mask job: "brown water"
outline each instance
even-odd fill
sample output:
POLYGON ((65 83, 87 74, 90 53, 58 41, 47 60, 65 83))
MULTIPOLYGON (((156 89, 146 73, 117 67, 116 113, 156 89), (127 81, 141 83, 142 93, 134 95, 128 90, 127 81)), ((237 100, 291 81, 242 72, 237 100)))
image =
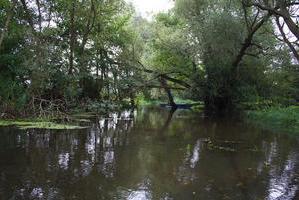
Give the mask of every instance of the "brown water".
POLYGON ((115 199, 146 200, 151 199, 179 199, 186 200, 190 199, 215 200, 221 199, 232 200, 284 200, 299 199, 299 139, 282 134, 275 134, 251 127, 235 120, 209 120, 189 111, 179 110, 172 114, 168 110, 143 108, 133 112, 114 113, 107 117, 96 119, 91 129, 71 131, 43 131, 39 130, 23 131, 10 128, 0 128, 0 200, 25 199, 36 199, 59 200, 76 199, 80 200, 115 199))

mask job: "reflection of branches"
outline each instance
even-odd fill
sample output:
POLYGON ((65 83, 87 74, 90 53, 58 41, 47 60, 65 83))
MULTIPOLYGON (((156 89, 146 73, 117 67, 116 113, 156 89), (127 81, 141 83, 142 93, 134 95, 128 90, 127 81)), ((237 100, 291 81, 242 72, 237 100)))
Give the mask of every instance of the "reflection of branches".
POLYGON ((167 119, 164 124, 160 130, 161 133, 165 132, 169 126, 171 122, 174 112, 175 114, 176 108, 173 108, 169 111, 167 119))

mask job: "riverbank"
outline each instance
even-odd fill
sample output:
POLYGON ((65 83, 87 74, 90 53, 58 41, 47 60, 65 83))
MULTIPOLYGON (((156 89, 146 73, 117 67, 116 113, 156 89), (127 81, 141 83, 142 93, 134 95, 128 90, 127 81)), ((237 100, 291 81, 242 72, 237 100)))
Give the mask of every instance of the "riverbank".
POLYGON ((265 129, 267 129, 276 132, 284 132, 292 134, 299 135, 299 106, 291 106, 286 108, 274 107, 270 108, 261 110, 247 111, 246 114, 246 121, 253 124, 257 125, 265 129))
MULTIPOLYGON (((94 118, 100 115, 104 115, 112 112, 121 110, 125 108, 124 104, 116 106, 111 104, 108 106, 101 103, 94 103, 83 107, 74 109, 70 112, 66 113, 62 116, 50 116, 25 118, 9 119, 0 119, 0 127, 7 126, 13 126, 22 129, 50 129, 55 130, 78 129, 87 128, 91 118, 94 118)), ((291 106, 289 107, 268 107, 264 109, 258 109, 247 111, 244 118, 246 122, 264 129, 270 130, 274 132, 284 132, 299 135, 299 106, 291 106)), ((159 106, 163 103, 160 101, 143 101, 138 101, 138 106, 159 106)), ((199 104, 191 108, 192 111, 198 111, 202 112, 204 108, 204 104, 199 104)), ((191 100, 187 100, 177 99, 178 104, 191 104, 198 103, 191 100)))
POLYGON ((80 113, 73 113, 67 114, 63 117, 59 116, 53 117, 34 118, 30 118, 8 119, 0 119, 0 127, 16 127, 16 128, 25 130, 28 129, 38 129, 59 130, 65 130, 84 129, 88 127, 88 123, 90 122, 89 118, 94 118, 98 115, 95 113, 86 113, 82 112, 80 113))
MULTIPOLYGON (((77 106, 64 112, 60 111, 58 112, 49 110, 49 112, 40 114, 23 115, 13 116, 6 115, 3 113, 0 118, 0 127, 4 127, 11 126, 21 129, 47 129, 54 130, 83 129, 87 127, 86 124, 90 122, 89 118, 94 118, 99 115, 104 115, 115 111, 119 111, 128 107, 130 103, 126 102, 117 103, 107 102, 88 102, 88 103, 77 106)), ((41 113, 40 111, 36 113, 41 113)))

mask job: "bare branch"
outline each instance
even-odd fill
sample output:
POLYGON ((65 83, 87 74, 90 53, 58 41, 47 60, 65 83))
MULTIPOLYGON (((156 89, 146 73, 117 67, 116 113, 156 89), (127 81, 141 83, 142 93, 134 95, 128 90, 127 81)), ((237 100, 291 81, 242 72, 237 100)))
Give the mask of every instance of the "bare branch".
POLYGON ((292 44, 287 38, 285 32, 284 34, 283 25, 281 25, 279 21, 279 17, 274 18, 276 19, 276 23, 281 34, 284 42, 288 45, 294 56, 297 60, 299 63, 299 56, 298 52, 292 44))

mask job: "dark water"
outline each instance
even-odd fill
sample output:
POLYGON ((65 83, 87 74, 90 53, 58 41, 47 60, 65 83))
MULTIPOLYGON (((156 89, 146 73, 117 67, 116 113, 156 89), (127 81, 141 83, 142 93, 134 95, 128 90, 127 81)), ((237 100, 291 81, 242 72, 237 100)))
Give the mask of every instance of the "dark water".
POLYGON ((23 131, 10 128, 0 128, 0 200, 17 199, 43 199, 52 200, 75 199, 81 200, 114 199, 128 199, 133 200, 162 199, 242 200, 250 199, 255 200, 284 200, 299 199, 299 139, 282 134, 275 134, 250 127, 242 123, 231 120, 209 120, 189 111, 177 111, 173 114, 166 110, 144 108, 137 111, 111 114, 108 118, 97 119, 91 129, 71 131, 43 131, 39 130, 23 131))

